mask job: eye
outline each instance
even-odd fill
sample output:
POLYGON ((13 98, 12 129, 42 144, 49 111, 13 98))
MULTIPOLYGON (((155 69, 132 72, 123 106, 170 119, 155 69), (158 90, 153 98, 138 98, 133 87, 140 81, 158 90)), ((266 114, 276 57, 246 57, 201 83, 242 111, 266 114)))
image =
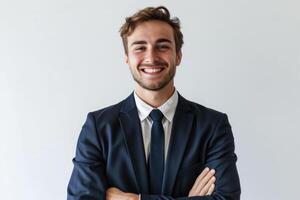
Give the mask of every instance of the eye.
POLYGON ((165 44, 161 44, 156 47, 160 50, 166 50, 171 48, 167 45, 165 44))
POLYGON ((134 47, 134 51, 139 52, 143 51, 147 48, 144 46, 139 46, 135 48, 134 47))

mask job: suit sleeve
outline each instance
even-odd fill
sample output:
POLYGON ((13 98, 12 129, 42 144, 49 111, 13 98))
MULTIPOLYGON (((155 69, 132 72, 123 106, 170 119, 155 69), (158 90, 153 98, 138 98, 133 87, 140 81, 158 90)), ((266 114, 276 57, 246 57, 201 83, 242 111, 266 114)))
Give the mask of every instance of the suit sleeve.
POLYGON ((105 163, 103 159, 101 147, 95 125, 95 122, 92 114, 89 113, 80 133, 76 149, 76 155, 73 161, 74 166, 70 180, 68 185, 67 194, 67 200, 105 200, 105 194, 107 186, 106 171, 105 163))
POLYGON ((221 118, 215 127, 208 142, 208 147, 206 157, 206 166, 207 166, 216 170, 216 185, 214 193, 210 196, 202 196, 188 197, 174 198, 169 196, 157 195, 141 195, 141 200, 239 200, 241 191, 240 186, 239 178, 236 166, 237 157, 234 152, 235 147, 234 144, 234 140, 230 125, 226 114, 222 114, 221 118))

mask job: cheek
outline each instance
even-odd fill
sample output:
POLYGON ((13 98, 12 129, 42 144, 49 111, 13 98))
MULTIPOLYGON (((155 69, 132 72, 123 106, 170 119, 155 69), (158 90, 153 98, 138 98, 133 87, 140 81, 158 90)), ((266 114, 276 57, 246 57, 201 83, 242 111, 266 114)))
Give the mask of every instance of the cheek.
POLYGON ((173 55, 169 55, 165 57, 164 56, 164 60, 168 62, 170 64, 175 64, 177 62, 176 57, 172 56, 173 55))
POLYGON ((131 54, 131 56, 130 54, 128 60, 131 65, 135 65, 139 64, 142 60, 142 56, 140 55, 135 54, 131 54))

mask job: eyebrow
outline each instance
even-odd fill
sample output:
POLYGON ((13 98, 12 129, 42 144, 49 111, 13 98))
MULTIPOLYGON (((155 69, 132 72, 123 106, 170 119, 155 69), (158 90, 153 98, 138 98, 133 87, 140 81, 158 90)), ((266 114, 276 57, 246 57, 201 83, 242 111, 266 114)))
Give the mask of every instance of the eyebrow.
MULTIPOLYGON (((137 45, 146 44, 147 42, 143 40, 141 40, 133 42, 130 46, 137 45)), ((172 43, 171 40, 163 38, 159 39, 155 42, 158 43, 164 43, 162 42, 172 43)))
POLYGON ((140 40, 142 41, 137 41, 133 42, 130 46, 142 44, 146 44, 146 41, 144 41, 140 40))
POLYGON ((158 43, 167 42, 168 43, 172 43, 171 40, 163 38, 161 39, 159 39, 155 42, 158 43))

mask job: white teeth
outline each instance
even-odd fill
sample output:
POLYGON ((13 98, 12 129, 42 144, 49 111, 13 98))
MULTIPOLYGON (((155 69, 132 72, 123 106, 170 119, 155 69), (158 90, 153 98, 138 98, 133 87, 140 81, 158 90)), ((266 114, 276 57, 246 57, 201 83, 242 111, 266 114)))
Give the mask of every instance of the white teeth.
POLYGON ((147 73, 154 73, 159 72, 163 69, 159 68, 146 68, 143 70, 147 73))

